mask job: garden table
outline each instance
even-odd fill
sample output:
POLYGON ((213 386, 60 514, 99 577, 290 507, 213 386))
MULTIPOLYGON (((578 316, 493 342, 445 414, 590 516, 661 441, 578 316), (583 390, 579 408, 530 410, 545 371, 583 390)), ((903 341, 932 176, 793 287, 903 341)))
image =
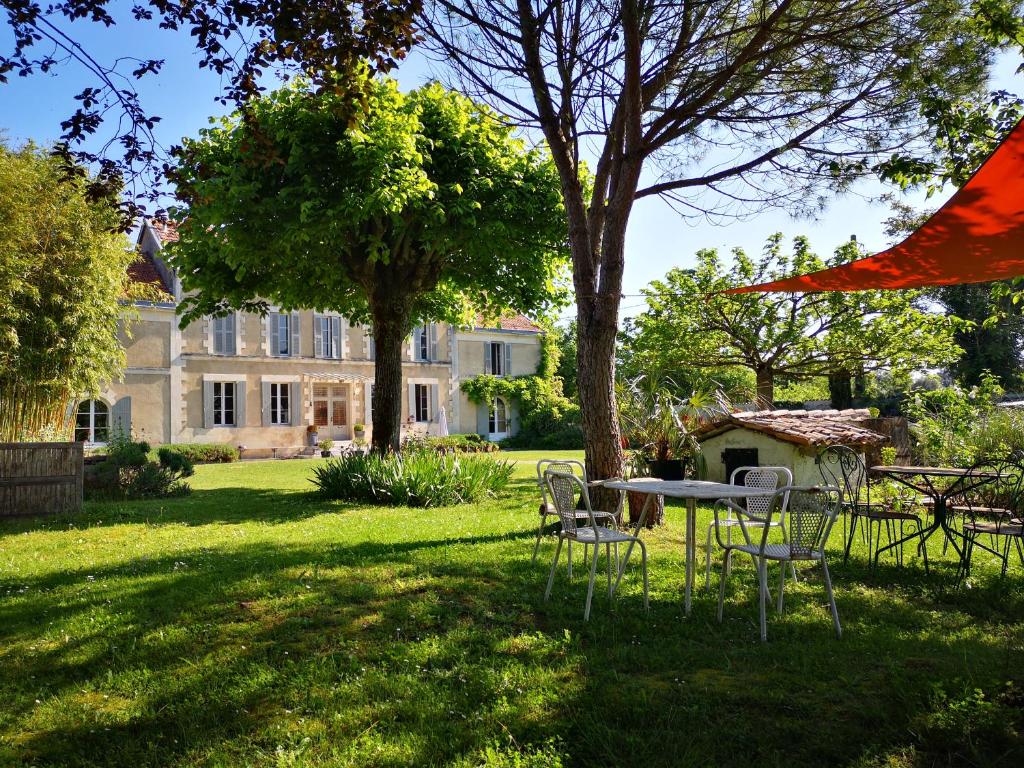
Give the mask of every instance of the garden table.
MULTIPOLYGON (((733 499, 772 495, 776 490, 697 480, 665 481, 652 478, 639 478, 631 480, 606 480, 601 484, 606 488, 624 492, 644 493, 647 497, 633 532, 633 536, 639 536, 652 502, 658 496, 682 499, 686 500, 685 565, 685 614, 690 615, 696 556, 696 500, 714 501, 725 498, 733 499)), ((613 591, 618 587, 635 543, 630 542, 619 568, 613 591)))
POLYGON ((953 534, 962 535, 950 526, 948 518, 948 500, 955 495, 965 493, 998 478, 998 472, 978 472, 963 468, 914 466, 891 466, 881 465, 871 467, 871 471, 877 475, 887 477, 931 498, 933 502, 933 522, 922 531, 910 534, 882 549, 879 553, 919 536, 918 552, 925 546, 929 537, 939 528, 962 560, 963 553, 953 534), (950 482, 936 484, 943 479, 950 482))

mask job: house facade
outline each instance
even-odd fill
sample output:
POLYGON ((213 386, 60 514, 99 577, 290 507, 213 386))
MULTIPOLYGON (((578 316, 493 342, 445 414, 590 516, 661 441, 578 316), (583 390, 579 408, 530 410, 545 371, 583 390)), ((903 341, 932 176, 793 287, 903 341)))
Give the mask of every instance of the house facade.
MULTIPOLYGON (((163 246, 177 237, 173 228, 146 222, 137 237, 141 257, 130 269, 131 279, 159 287, 167 301, 137 303, 135 317, 127 320, 120 336, 128 357, 125 374, 94 398, 76 404, 75 439, 101 444, 114 429, 156 444, 198 442, 243 446, 250 451, 289 455, 310 448, 310 427, 315 427, 318 438, 340 442, 355 438, 355 425, 364 425, 367 439, 372 431, 371 401, 374 377, 374 343, 369 329, 337 314, 310 311, 282 312, 273 307, 266 317, 241 312, 222 318, 205 318, 179 330, 176 309, 182 297, 181 282, 160 256, 163 246)), ((460 389, 461 382, 486 372, 507 377, 535 373, 541 354, 541 329, 523 316, 510 316, 493 327, 457 328, 440 322, 419 327, 406 342, 403 366, 403 432, 407 434, 438 434, 444 420, 450 433, 477 433, 496 440, 515 434, 518 422, 516 404, 499 399, 489 404, 472 403, 460 389)))

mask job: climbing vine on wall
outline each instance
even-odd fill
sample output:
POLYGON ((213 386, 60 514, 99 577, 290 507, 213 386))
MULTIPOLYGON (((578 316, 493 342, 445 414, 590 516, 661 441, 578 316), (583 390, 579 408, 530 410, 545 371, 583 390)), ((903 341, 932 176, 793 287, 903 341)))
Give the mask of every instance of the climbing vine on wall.
POLYGON ((563 395, 561 379, 556 376, 560 355, 555 334, 545 332, 541 338, 540 360, 535 374, 508 378, 486 374, 464 381, 460 387, 472 402, 479 404, 491 403, 496 396, 517 404, 519 412, 519 428, 516 435, 503 441, 504 446, 554 449, 583 447, 579 407, 563 395))

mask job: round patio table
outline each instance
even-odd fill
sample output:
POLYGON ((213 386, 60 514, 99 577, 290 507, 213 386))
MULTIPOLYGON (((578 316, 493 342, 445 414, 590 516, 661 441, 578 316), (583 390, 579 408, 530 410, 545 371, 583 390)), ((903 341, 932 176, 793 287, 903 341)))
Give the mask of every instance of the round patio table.
MULTIPOLYGON (((647 496, 640 515, 634 527, 633 536, 638 537, 654 498, 660 496, 686 500, 685 560, 684 597, 685 614, 689 615, 691 610, 696 554, 696 500, 715 501, 722 499, 734 499, 773 495, 777 490, 699 480, 665 481, 654 478, 637 478, 630 480, 613 479, 600 482, 605 488, 628 492, 640 493, 647 496)), ((635 543, 631 541, 621 562, 612 592, 618 587, 635 543)))
POLYGON ((916 531, 886 546, 879 553, 900 545, 908 540, 919 537, 918 551, 925 547, 928 540, 939 528, 962 560, 963 552, 954 537, 963 535, 951 527, 948 518, 948 502, 951 497, 965 493, 998 478, 998 472, 980 472, 962 468, 914 466, 891 466, 882 465, 870 467, 872 472, 883 477, 887 477, 931 498, 933 502, 933 522, 919 533, 916 531), (935 484, 943 479, 951 482, 935 484))

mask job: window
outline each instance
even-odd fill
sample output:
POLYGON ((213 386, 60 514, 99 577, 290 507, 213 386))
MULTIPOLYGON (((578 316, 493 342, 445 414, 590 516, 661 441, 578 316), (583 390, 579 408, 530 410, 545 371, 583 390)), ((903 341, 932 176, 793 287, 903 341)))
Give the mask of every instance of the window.
POLYGON ((232 314, 222 317, 216 317, 212 319, 213 345, 213 353, 219 355, 233 355, 237 354, 236 345, 236 314, 232 314))
POLYGON ((341 318, 336 316, 316 315, 314 319, 315 327, 315 355, 320 358, 335 359, 341 359, 341 318))
POLYGON ((236 386, 234 382, 212 382, 213 394, 213 426, 235 426, 236 421, 236 386))
POLYGON ((429 385, 423 384, 415 384, 414 388, 415 422, 428 422, 430 419, 429 409, 430 395, 430 390, 429 385))
POLYGON ((485 373, 497 376, 505 376, 510 375, 511 361, 511 348, 509 344, 498 342, 484 342, 485 348, 485 373))
POLYGON ((272 312, 269 317, 270 328, 271 356, 289 356, 297 354, 298 350, 293 348, 297 340, 292 337, 296 334, 295 319, 291 313, 272 312))
POLYGON ((501 397, 496 397, 491 404, 488 422, 488 429, 491 434, 500 434, 509 432, 509 425, 508 408, 506 403, 501 397))
POLYGON ((413 353, 414 360, 421 361, 429 361, 431 357, 430 354, 430 335, 428 326, 424 325, 416 328, 413 335, 413 353))
POLYGON ((270 382, 269 389, 270 423, 274 425, 290 425, 290 385, 286 383, 270 382))
POLYGON ((109 437, 109 425, 110 417, 108 405, 100 400, 85 400, 79 404, 75 420, 74 439, 79 442, 98 443, 105 443, 109 437))

